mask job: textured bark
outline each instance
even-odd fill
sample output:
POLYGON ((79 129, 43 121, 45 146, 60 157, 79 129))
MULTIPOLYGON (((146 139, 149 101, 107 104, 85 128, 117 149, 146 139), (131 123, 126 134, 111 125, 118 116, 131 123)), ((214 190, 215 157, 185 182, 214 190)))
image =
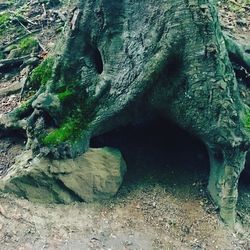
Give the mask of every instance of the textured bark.
POLYGON ((230 57, 231 57, 231 60, 241 65, 249 72, 250 70, 250 59, 249 48, 244 48, 244 46, 240 44, 235 42, 230 36, 224 35, 225 40, 227 49, 230 57))
POLYGON ((167 117, 183 128, 197 136, 206 144, 211 154, 211 173, 209 183, 209 189, 211 196, 221 209, 221 215, 226 223, 233 225, 235 218, 235 206, 237 198, 237 182, 245 160, 245 153, 248 149, 249 140, 241 119, 244 112, 238 92, 238 87, 225 45, 224 39, 219 25, 216 8, 213 1, 183 0, 149 0, 139 1, 125 0, 121 1, 109 0, 82 0, 76 5, 64 36, 56 52, 56 58, 52 78, 40 90, 40 94, 33 102, 27 124, 27 131, 29 142, 35 153, 41 153, 54 158, 73 157, 86 151, 91 137, 111 130, 121 125, 147 121, 155 116, 167 117), (77 136, 60 138, 54 143, 41 137, 64 125, 64 130, 71 130, 64 121, 79 119, 74 126, 78 128, 77 136), (63 99, 58 97, 66 91, 70 98, 63 99), (220 159, 215 158, 219 155, 220 159))
POLYGON ((212 198, 220 208, 220 214, 223 220, 230 225, 234 225, 236 216, 235 209, 237 201, 238 193, 237 187, 240 174, 244 167, 246 155, 246 152, 242 152, 238 147, 234 150, 225 151, 225 150, 221 152, 217 151, 209 150, 211 168, 210 172, 208 189, 210 194, 212 198))

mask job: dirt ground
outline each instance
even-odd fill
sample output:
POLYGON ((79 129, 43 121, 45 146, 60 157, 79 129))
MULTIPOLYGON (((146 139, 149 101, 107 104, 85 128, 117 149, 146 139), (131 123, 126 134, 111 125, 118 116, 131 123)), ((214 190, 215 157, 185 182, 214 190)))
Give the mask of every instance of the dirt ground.
MULTIPOLYGON (((114 250, 203 249, 250 249, 250 177, 243 173, 240 182, 236 231, 230 230, 223 225, 218 216, 218 211, 211 203, 207 193, 206 188, 209 171, 209 160, 204 145, 184 132, 165 122, 159 120, 147 127, 132 127, 122 128, 95 139, 91 143, 93 147, 107 145, 120 148, 128 166, 128 170, 123 184, 116 197, 111 200, 92 204, 76 203, 70 205, 54 204, 35 204, 26 200, 7 194, 0 194, 0 249, 7 250, 52 249, 114 250)), ((63 16, 67 16, 65 9, 45 9, 35 1, 20 1, 23 15, 27 16, 35 25, 28 23, 27 27, 30 31, 41 29, 38 37, 41 43, 49 51, 52 46, 56 36, 54 30, 61 28, 63 16), (29 3, 34 4, 30 8, 29 3)), ((224 4, 221 8, 221 21, 225 30, 236 35, 239 40, 248 41, 250 27, 247 12, 234 12, 224 4)), ((0 175, 3 175, 14 162, 16 157, 24 150, 25 139, 15 134, 0 138, 0 175)), ((7 96, 0 94, 0 115, 9 111, 20 104, 20 88, 7 96)), ((20 82, 18 73, 0 75, 0 90, 20 82)), ((3 36, 2 44, 7 44, 16 37, 12 34, 3 36)), ((27 30, 21 28, 19 36, 23 35, 27 30)))
POLYGON ((250 185, 249 178, 245 174, 241 179, 239 204, 238 213, 238 222, 236 231, 225 228, 218 217, 217 210, 210 201, 206 191, 208 172, 208 160, 206 151, 202 143, 171 125, 156 121, 153 125, 146 128, 138 127, 129 127, 114 131, 91 141, 94 147, 105 145, 114 146, 120 148, 127 162, 128 170, 125 180, 117 196, 111 200, 93 204, 75 203, 70 205, 54 204, 36 204, 10 195, 0 194, 0 249, 103 249, 123 250, 182 249, 250 249, 250 185), (167 129, 165 133, 162 128, 167 129))

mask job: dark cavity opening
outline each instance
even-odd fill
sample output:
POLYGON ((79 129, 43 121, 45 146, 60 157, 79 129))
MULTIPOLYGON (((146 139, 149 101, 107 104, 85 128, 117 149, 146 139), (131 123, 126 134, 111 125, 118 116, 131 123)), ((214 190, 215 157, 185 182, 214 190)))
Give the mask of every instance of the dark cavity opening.
POLYGON ((206 148, 202 142, 170 122, 159 118, 147 124, 132 126, 121 127, 110 132, 94 138, 91 141, 91 147, 101 147, 108 146, 120 149, 127 164, 128 169, 124 182, 123 187, 129 189, 139 185, 162 185, 169 191, 174 193, 183 194, 184 196, 195 195, 200 192, 206 192, 207 183, 209 172, 209 161, 206 148))
POLYGON ((248 152, 246 159, 245 169, 243 171, 240 176, 239 183, 239 196, 238 200, 237 207, 239 213, 237 214, 241 217, 241 221, 244 223, 249 223, 249 221, 247 218, 247 217, 250 212, 250 152, 248 152))
POLYGON ((101 74, 103 72, 104 68, 104 66, 101 53, 99 49, 94 45, 88 42, 84 49, 86 54, 86 58, 88 62, 88 64, 90 63, 95 69, 98 74, 101 74))
POLYGON ((239 83, 243 84, 244 85, 249 88, 250 86, 250 79, 249 70, 247 70, 247 68, 242 66, 242 63, 238 62, 232 58, 230 56, 230 59, 233 65, 234 71, 236 75, 236 77, 239 83))
POLYGON ((97 48, 93 50, 93 59, 96 70, 99 73, 97 74, 101 74, 103 71, 103 62, 101 54, 99 50, 99 48, 98 50, 97 48))

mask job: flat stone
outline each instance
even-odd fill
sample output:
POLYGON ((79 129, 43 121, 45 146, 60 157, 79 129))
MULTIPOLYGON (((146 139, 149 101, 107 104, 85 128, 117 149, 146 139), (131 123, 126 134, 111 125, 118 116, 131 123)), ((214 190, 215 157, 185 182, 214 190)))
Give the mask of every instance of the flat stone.
POLYGON ((10 192, 28 199, 32 201, 51 203, 69 203, 75 201, 84 201, 88 202, 112 198, 117 192, 122 183, 124 175, 126 171, 126 164, 119 150, 107 147, 98 149, 90 149, 81 156, 74 159, 52 160, 36 157, 32 160, 32 153, 28 151, 22 154, 16 162, 11 168, 7 175, 0 180, 0 189, 4 192, 10 192))

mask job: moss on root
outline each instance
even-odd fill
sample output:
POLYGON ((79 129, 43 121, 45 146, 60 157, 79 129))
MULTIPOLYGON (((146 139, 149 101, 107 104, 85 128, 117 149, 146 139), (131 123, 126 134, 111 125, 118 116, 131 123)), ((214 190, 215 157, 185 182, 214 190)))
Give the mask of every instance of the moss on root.
POLYGON ((49 57, 43 61, 40 65, 33 70, 31 75, 30 78, 30 83, 31 87, 36 88, 40 87, 42 85, 46 85, 46 84, 52 77, 53 67, 54 63, 54 59, 53 57, 49 57))
POLYGON ((33 100, 32 98, 28 100, 23 103, 12 111, 11 114, 13 114, 16 118, 21 119, 23 119, 26 115, 31 113, 32 111, 32 104, 33 100))
POLYGON ((57 94, 57 96, 61 102, 63 102, 70 99, 73 95, 73 92, 70 90, 68 89, 64 91, 57 94))
POLYGON ((244 123, 246 128, 249 129, 250 129, 250 112, 246 115, 245 120, 245 122, 244 123))
POLYGON ((246 106, 245 108, 245 112, 243 113, 242 120, 243 124, 246 129, 250 130, 250 107, 246 106))
POLYGON ((55 129, 46 135, 42 140, 43 144, 47 146, 52 145, 58 145, 64 142, 73 142, 79 138, 83 129, 87 128, 87 125, 86 120, 84 120, 82 116, 77 118, 73 116, 74 117, 69 118, 64 122, 63 122, 59 128, 55 129))
POLYGON ((50 132, 42 138, 42 143, 47 146, 52 145, 58 145, 65 142, 74 142, 81 137, 83 131, 87 129, 89 118, 89 116, 86 111, 88 106, 85 101, 84 94, 82 90, 76 90, 77 83, 73 84, 59 83, 58 85, 64 87, 58 90, 56 94, 59 99, 61 103, 62 111, 62 117, 60 118, 59 127, 50 132))

